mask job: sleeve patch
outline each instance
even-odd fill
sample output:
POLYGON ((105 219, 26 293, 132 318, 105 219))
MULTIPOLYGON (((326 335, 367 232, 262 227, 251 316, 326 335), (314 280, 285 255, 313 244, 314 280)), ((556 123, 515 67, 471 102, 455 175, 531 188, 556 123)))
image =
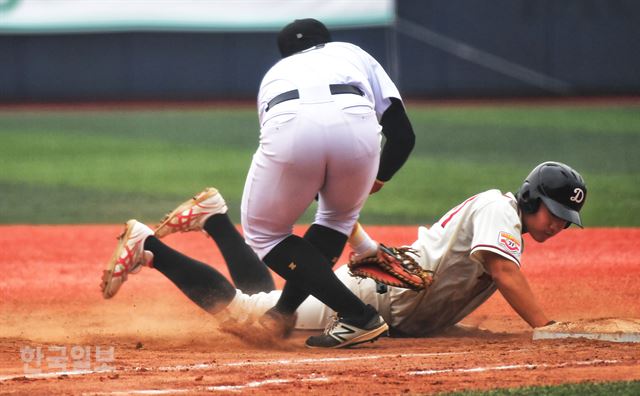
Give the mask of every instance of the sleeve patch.
POLYGON ((499 234, 498 242, 500 246, 503 246, 508 252, 515 253, 519 253, 521 249, 521 244, 520 240, 507 232, 501 231, 499 234))

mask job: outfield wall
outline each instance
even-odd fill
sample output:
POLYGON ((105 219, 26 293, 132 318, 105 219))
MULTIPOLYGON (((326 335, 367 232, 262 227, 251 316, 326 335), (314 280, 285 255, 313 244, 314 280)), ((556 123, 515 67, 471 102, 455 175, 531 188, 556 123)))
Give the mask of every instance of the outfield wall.
MULTIPOLYGON (((632 0, 498 0, 487 2, 468 0, 398 0, 397 5, 397 22, 395 28, 338 29, 333 35, 336 40, 352 41, 369 51, 389 69, 406 96, 439 98, 503 96, 632 95, 640 93, 640 54, 635 43, 640 42, 640 3, 632 0)), ((254 99, 262 75, 278 57, 275 42, 276 32, 123 32, 113 33, 21 34, 0 34, 0 102, 81 101, 254 99)))

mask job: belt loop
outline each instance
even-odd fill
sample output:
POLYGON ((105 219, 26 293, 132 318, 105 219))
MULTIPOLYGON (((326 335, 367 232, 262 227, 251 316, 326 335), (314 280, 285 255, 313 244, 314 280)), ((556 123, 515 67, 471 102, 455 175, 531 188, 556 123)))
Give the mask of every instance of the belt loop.
MULTIPOLYGON (((329 85, 330 95, 345 94, 353 94, 361 96, 364 96, 364 92, 356 86, 347 84, 333 84, 329 85)), ((292 90, 280 94, 271 99, 268 103, 265 111, 269 111, 272 107, 278 104, 283 102, 300 98, 300 94, 298 90, 292 90)))
POLYGON ((299 97, 302 103, 318 103, 327 102, 331 101, 332 94, 329 85, 323 85, 321 86, 301 87, 298 89, 299 97))

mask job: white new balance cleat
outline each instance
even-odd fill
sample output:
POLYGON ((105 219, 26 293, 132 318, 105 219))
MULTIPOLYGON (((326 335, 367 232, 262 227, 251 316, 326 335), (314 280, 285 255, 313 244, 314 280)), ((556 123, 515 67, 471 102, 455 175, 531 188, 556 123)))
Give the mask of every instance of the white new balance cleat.
POLYGON ((372 306, 367 305, 367 311, 365 314, 369 320, 363 325, 354 326, 349 319, 336 316, 333 321, 329 323, 323 334, 309 337, 304 345, 310 348, 340 348, 349 347, 368 342, 373 342, 383 335, 388 333, 389 328, 384 320, 375 310, 372 306))
POLYGON ((122 285, 127 280, 128 274, 137 274, 144 265, 149 266, 153 259, 152 252, 144 250, 144 242, 147 237, 153 235, 153 230, 144 224, 133 219, 126 222, 124 232, 118 237, 119 242, 108 264, 106 269, 103 273, 101 287, 104 299, 108 299, 114 296, 122 285))
POLYGON ((223 214, 227 212, 227 206, 221 194, 214 187, 209 187, 204 190, 189 200, 184 202, 171 212, 167 214, 156 228, 155 233, 156 237, 161 238, 176 232, 185 232, 197 230, 202 230, 207 219, 211 216, 217 214, 223 214))

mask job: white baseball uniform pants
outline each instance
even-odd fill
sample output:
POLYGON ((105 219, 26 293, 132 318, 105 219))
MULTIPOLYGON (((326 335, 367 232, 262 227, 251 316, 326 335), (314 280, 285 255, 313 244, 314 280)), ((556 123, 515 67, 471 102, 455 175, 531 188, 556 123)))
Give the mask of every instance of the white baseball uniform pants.
POLYGON ((349 236, 376 177, 379 163, 381 131, 375 112, 365 98, 351 94, 331 95, 327 86, 322 89, 300 89, 300 100, 291 100, 275 105, 264 119, 260 135, 260 145, 254 156, 246 181, 242 199, 242 224, 245 240, 261 258, 292 233, 294 225, 318 195, 318 205, 314 223, 328 227, 349 236))

